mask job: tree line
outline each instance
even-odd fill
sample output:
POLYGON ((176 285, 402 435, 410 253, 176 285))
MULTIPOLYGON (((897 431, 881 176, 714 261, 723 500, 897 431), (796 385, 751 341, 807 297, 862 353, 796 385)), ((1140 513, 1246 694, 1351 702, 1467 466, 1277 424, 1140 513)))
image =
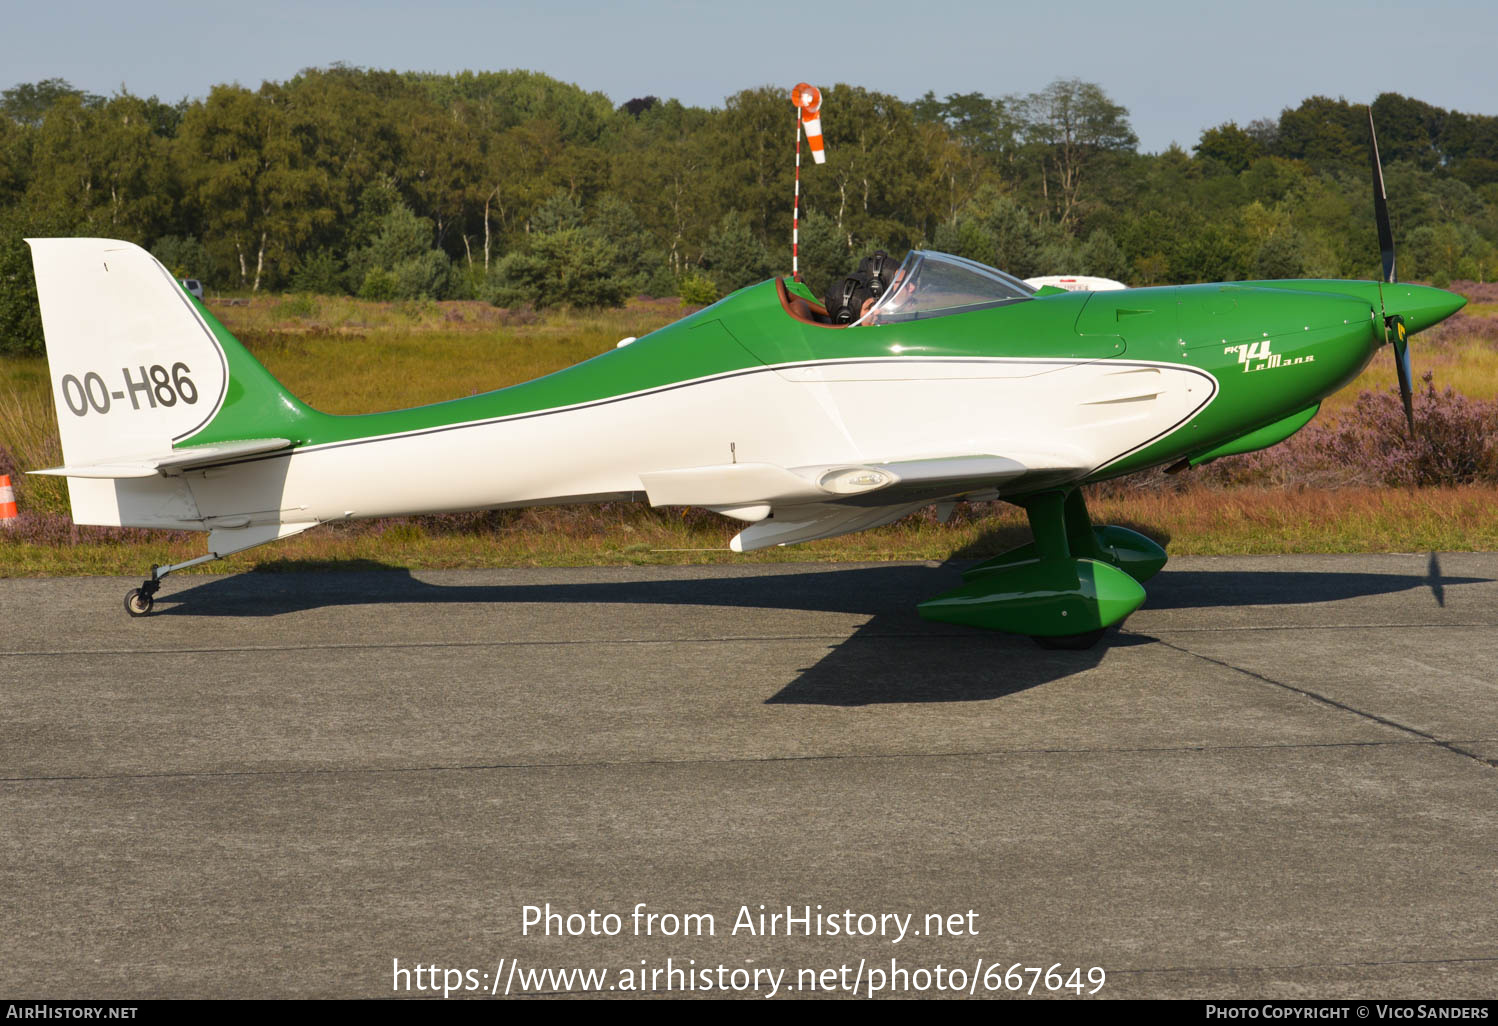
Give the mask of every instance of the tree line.
MULTIPOLYGON (((173 271, 223 291, 289 290, 380 298, 472 298, 508 305, 612 305, 637 292, 703 301, 789 269, 790 190, 796 113, 782 87, 746 88, 710 110, 648 96, 615 106, 606 96, 532 72, 407 73, 333 66, 253 89, 219 84, 204 98, 171 103, 131 95, 93 96, 54 78, 0 92, 0 348, 41 350, 25 236, 88 234, 128 239, 148 247, 173 271)), ((804 275, 815 290, 869 251, 931 246, 1027 275, 1068 272, 1117 278, 1132 284, 1284 277, 1372 277, 1378 265, 1364 107, 1315 96, 1273 118, 1209 128, 1192 148, 1141 154, 1126 111, 1098 85, 1073 79, 1024 95, 932 94, 910 101, 842 83, 824 89, 825 166, 803 162, 801 248, 804 275)), ((1373 101, 1404 278, 1488 280, 1498 265, 1498 118, 1450 111, 1390 92, 1373 101)))

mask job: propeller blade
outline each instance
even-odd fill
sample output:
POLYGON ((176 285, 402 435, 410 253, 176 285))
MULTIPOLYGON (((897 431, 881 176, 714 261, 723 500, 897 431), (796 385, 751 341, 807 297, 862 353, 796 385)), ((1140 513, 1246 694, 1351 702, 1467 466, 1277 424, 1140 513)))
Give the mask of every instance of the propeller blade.
MULTIPOLYGON (((1388 214, 1386 191, 1377 144, 1371 105, 1368 109, 1375 215, 1381 253, 1382 284, 1392 284, 1396 282, 1395 250, 1390 219, 1388 214)), ((1412 403, 1412 375, 1405 324, 1401 316, 1384 314, 1385 336, 1393 345, 1399 389, 1410 438, 1415 437, 1412 403)), ((1384 313, 1383 292, 1380 286, 1380 312, 1384 313)))
POLYGON ((1393 283, 1397 281, 1395 270, 1395 250, 1390 220, 1387 207, 1386 193, 1374 126, 1371 107, 1367 110, 1370 133, 1375 214, 1382 260, 1382 283, 1393 283))
POLYGON ((1411 439, 1415 436, 1415 430, 1412 407, 1412 374, 1406 328, 1402 317, 1396 315, 1386 318, 1386 328, 1392 335, 1399 389, 1411 439))

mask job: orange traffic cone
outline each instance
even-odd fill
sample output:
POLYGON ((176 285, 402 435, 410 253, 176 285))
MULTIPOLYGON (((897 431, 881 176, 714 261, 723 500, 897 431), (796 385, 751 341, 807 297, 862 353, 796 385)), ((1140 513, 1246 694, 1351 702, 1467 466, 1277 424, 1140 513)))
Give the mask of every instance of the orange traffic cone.
POLYGON ((0 528, 7 528, 15 526, 18 520, 18 511, 10 475, 0 475, 0 528))

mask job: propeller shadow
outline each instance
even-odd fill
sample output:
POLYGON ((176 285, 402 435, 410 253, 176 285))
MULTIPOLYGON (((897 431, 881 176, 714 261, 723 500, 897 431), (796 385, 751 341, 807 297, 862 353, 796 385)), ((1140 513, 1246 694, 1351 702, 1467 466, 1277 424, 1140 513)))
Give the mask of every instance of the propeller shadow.
POLYGON ((1303 605, 1410 591, 1426 591, 1435 605, 1444 608, 1447 587, 1488 582, 1488 578, 1442 576, 1437 556, 1432 552, 1426 574, 1345 573, 1314 571, 1173 571, 1168 568, 1145 585, 1149 595, 1144 608, 1157 610, 1218 607, 1303 605))

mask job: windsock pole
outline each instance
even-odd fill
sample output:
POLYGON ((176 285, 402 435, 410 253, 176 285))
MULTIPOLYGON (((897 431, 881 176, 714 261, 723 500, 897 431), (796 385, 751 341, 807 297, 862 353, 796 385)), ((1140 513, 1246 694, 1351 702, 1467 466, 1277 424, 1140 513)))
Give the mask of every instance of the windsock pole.
POLYGON ((792 243, 793 261, 793 281, 800 282, 798 261, 799 251, 799 179, 802 131, 801 118, 798 110, 796 118, 796 137, 795 180, 793 206, 793 239, 792 243))
POLYGON ((9 475, 0 475, 0 528, 12 528, 18 523, 18 511, 11 479, 9 475))

